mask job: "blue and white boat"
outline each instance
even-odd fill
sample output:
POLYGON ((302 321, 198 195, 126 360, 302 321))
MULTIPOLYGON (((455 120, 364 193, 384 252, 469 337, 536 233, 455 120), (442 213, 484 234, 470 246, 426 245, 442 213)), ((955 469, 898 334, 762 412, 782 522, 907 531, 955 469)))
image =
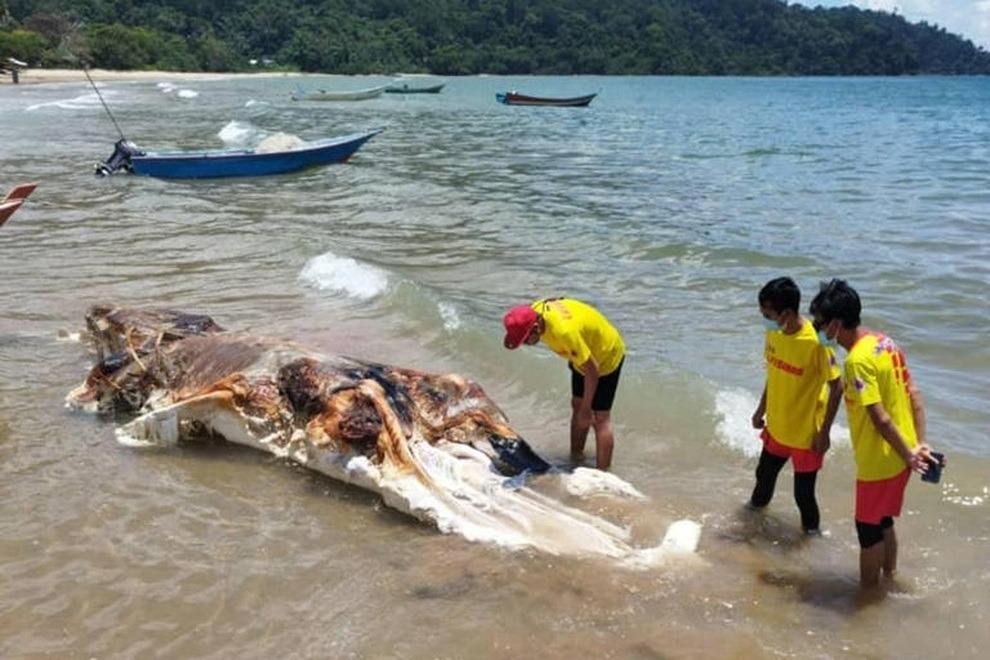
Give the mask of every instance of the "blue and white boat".
POLYGON ((108 175, 122 169, 136 174, 163 178, 208 178, 269 175, 286 173, 310 167, 345 162, 366 142, 383 129, 364 132, 311 142, 295 147, 277 151, 237 150, 144 152, 133 143, 124 139, 119 140, 111 157, 97 166, 97 174, 108 175))

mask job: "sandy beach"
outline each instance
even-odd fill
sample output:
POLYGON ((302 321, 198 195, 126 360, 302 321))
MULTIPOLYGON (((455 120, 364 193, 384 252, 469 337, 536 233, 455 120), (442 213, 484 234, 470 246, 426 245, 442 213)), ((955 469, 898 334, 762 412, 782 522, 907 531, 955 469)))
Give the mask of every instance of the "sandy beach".
MULTIPOLYGON (((289 76, 300 76, 305 74, 290 72, 224 73, 194 72, 180 72, 136 70, 121 71, 115 70, 90 69, 90 76, 97 81, 125 81, 146 82, 186 80, 217 80, 237 78, 289 76)), ((29 68, 20 71, 20 84, 32 84, 77 82, 86 80, 82 69, 37 69, 29 68)), ((0 75, 0 84, 13 84, 9 74, 0 75)))

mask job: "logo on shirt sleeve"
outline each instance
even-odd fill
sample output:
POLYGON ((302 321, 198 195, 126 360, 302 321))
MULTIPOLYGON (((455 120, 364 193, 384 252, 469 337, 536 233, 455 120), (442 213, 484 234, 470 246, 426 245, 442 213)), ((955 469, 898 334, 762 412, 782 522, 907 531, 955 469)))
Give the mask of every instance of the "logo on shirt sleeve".
POLYGON ((853 383, 856 390, 861 393, 865 390, 865 385, 864 381, 859 378, 855 378, 853 383))

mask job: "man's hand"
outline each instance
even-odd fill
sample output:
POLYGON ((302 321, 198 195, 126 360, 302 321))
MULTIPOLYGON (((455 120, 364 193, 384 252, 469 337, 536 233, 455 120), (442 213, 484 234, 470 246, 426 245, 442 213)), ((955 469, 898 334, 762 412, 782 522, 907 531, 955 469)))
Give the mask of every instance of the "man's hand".
POLYGON ((927 472, 929 464, 932 460, 930 447, 926 444, 919 444, 912 452, 907 462, 909 467, 915 472, 923 475, 927 472))
POLYGON ((593 413, 590 406, 580 406, 575 412, 575 418, 578 425, 582 427, 590 427, 593 422, 593 413))
POLYGON ((751 419, 751 422, 754 429, 763 429, 765 425, 764 416, 764 411, 758 409, 753 415, 751 419))
POLYGON ((811 447, 814 452, 820 454, 825 454, 830 448, 830 435, 829 431, 822 429, 816 433, 813 439, 811 447))

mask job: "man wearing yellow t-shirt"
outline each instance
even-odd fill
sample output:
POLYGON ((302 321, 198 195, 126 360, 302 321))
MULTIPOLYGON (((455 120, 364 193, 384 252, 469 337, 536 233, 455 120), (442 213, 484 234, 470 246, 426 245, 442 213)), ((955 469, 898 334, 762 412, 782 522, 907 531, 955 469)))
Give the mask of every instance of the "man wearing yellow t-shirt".
POLYGON ((542 339, 547 346, 569 363, 572 384, 571 457, 575 462, 580 461, 583 455, 589 428, 594 426, 596 441, 596 468, 606 470, 610 467, 614 441, 610 418, 610 413, 624 360, 625 348, 621 335, 601 313, 592 306, 571 298, 552 298, 539 300, 529 305, 520 305, 508 310, 503 319, 505 328, 504 347, 514 349, 523 343, 534 345, 542 339))
POLYGON ((907 481, 912 470, 924 474, 932 457, 925 441, 926 425, 922 399, 910 376, 904 354, 890 337, 860 326, 861 304, 858 293, 844 281, 837 279, 823 285, 810 307, 822 343, 841 345, 848 353, 845 363, 845 399, 857 469, 855 517, 860 547, 860 580, 864 587, 877 586, 881 573, 890 578, 896 570, 898 548, 893 518, 900 515, 907 481))
POLYGON ((811 322, 799 314, 800 291, 791 278, 783 277, 769 281, 759 292, 758 302, 767 332, 765 341, 766 379, 764 391, 752 419, 753 428, 762 429, 763 448, 756 471, 756 482, 749 504, 750 509, 763 509, 772 499, 778 474, 789 458, 792 462, 794 473, 794 498, 800 512, 802 527, 806 534, 819 535, 820 515, 815 495, 815 482, 830 444, 830 431, 841 397, 839 370, 832 350, 821 345, 811 322))

